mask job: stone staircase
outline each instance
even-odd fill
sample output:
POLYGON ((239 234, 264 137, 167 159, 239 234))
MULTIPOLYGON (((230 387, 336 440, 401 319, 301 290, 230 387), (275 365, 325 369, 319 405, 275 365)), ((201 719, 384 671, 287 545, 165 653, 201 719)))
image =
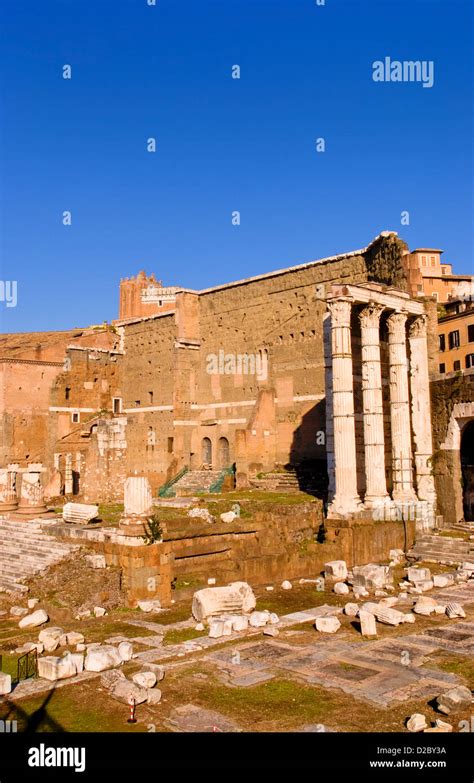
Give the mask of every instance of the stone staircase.
POLYGON ((284 493, 289 492, 296 492, 300 491, 299 481, 296 472, 291 470, 283 472, 271 472, 266 474, 260 478, 251 479, 251 485, 256 488, 271 492, 280 492, 284 493))
POLYGON ((407 554, 407 558, 414 558, 428 562, 434 562, 451 565, 460 563, 464 561, 472 562, 474 559, 474 541, 466 541, 460 538, 428 534, 424 534, 417 539, 413 547, 407 554))
POLYGON ((45 571, 48 567, 61 561, 71 554, 79 546, 60 542, 46 532, 47 526, 39 522, 33 521, 15 521, 0 517, 0 591, 16 591, 27 592, 27 587, 24 583, 30 578, 45 571))
POLYGON ((208 492, 213 484, 218 480, 222 472, 221 470, 188 470, 177 482, 173 484, 173 490, 177 497, 193 496, 199 493, 208 492))

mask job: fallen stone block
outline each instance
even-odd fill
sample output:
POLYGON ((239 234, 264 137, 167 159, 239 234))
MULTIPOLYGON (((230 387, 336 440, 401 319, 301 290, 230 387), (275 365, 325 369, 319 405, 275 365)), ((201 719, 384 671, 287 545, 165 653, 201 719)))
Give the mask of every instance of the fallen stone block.
POLYGON ((346 581, 348 574, 347 563, 343 560, 336 560, 325 563, 324 568, 324 573, 325 577, 333 580, 342 581, 346 581))
POLYGON ((398 602, 398 597, 397 597, 391 596, 393 597, 388 597, 382 598, 382 599, 379 603, 380 606, 384 606, 389 608, 393 608, 398 602))
POLYGON ((263 634, 267 636, 275 637, 279 635, 279 630, 275 626, 267 625, 263 630, 263 634))
POLYGON ((157 599, 153 599, 149 600, 142 600, 138 601, 137 605, 140 610, 146 613, 157 612, 161 611, 161 602, 157 599))
POLYGON ((147 704, 152 706, 160 703, 162 696, 161 690, 157 688, 147 689, 147 704))
POLYGON ((352 617, 356 617, 359 611, 359 607, 357 603, 352 603, 350 602, 345 605, 344 609, 344 613, 348 616, 352 617))
POLYGON ((408 613, 404 613, 402 618, 401 623, 415 623, 415 616, 412 614, 408 613))
POLYGON ((75 617, 76 620, 79 620, 86 619, 92 616, 92 614, 91 610, 81 610, 75 617))
POLYGON ((336 633, 339 628, 341 627, 341 623, 337 617, 316 617, 315 627, 317 631, 324 633, 336 633))
POLYGON ((122 662, 118 649, 110 645, 101 645, 100 647, 92 649, 88 646, 84 667, 85 671, 91 671, 100 672, 113 667, 119 666, 122 662))
POLYGON ((46 611, 42 609, 36 611, 29 615, 22 617, 19 622, 19 628, 37 627, 49 621, 49 617, 46 611))
POLYGON ((246 631, 249 625, 249 621, 248 617, 241 615, 243 616, 236 616, 231 618, 232 628, 233 632, 239 632, 246 631))
POLYGON ((10 693, 12 689, 11 675, 0 671, 0 696, 6 695, 10 693))
POLYGON ((158 682, 163 680, 165 676, 165 669, 162 665, 158 664, 148 663, 143 663, 143 671, 149 671, 154 673, 156 678, 158 682))
POLYGON ((206 508, 194 508, 189 510, 187 516, 193 518, 198 518, 204 520, 205 522, 212 523, 214 522, 214 518, 206 508))
POLYGON ((433 582, 435 587, 441 587, 439 588, 447 587, 454 584, 454 575, 450 574, 438 574, 433 576, 433 582))
POLYGON ((119 643, 118 648, 118 653, 122 662, 125 662, 131 660, 133 655, 133 646, 131 642, 124 641, 119 643))
POLYGON ((157 680, 156 676, 153 672, 149 671, 142 671, 137 673, 132 676, 132 680, 138 685, 144 688, 149 689, 153 688, 156 684, 157 680))
POLYGON ((408 567, 407 572, 407 577, 409 581, 415 584, 421 581, 431 580, 431 573, 430 569, 413 566, 414 567, 408 567))
POLYGON ((446 605, 446 614, 450 619, 457 618, 465 618, 466 616, 465 612, 461 604, 455 602, 451 602, 446 605))
POLYGON ((474 575, 474 563, 472 562, 466 561, 460 564, 459 571, 462 572, 467 573, 468 576, 471 577, 474 575))
POLYGON ((230 512, 225 512, 220 515, 220 519, 225 523, 230 523, 232 522, 236 519, 237 515, 232 511, 228 511, 230 512))
POLYGON ((290 581, 286 580, 284 580, 281 584, 281 588, 284 590, 291 590, 292 588, 292 584, 290 581))
POLYGON ((10 609, 10 615, 14 617, 21 617, 28 614, 28 610, 29 609, 18 606, 12 606, 10 609))
POLYGON ((54 681, 68 678, 76 675, 76 665, 70 656, 58 657, 50 656, 48 657, 39 658, 37 662, 38 670, 38 676, 46 679, 50 681, 54 681))
POLYGON ((122 703, 130 705, 133 698, 134 704, 139 704, 147 701, 148 697, 148 691, 142 687, 124 677, 123 679, 118 679, 110 692, 111 697, 122 703))
POLYGON ((449 715, 450 713, 470 708, 472 704, 472 694, 469 688, 465 686, 456 686, 437 697, 437 709, 444 714, 449 715))
POLYGON ((268 623, 269 619, 269 612, 254 611, 250 616, 249 621, 249 625, 252 627, 264 627, 268 623))
POLYGON ((397 626, 403 621, 404 613, 393 609, 381 607, 379 606, 376 611, 375 614, 377 621, 386 624, 393 626, 397 626))
POLYGON ((417 614, 427 616, 433 613, 438 602, 434 599, 426 596, 422 596, 416 600, 413 610, 417 614))
POLYGON ((434 585, 434 584, 433 580, 422 580, 416 583, 416 587, 420 589, 423 593, 433 589, 434 585))
POLYGON ((373 563, 362 566, 354 566, 353 571, 353 579, 354 587, 362 587, 368 590, 382 589, 388 584, 393 584, 393 576, 389 566, 383 566, 373 563))
POLYGON ((51 626, 39 632, 38 639, 41 642, 43 642, 49 637, 53 638, 59 641, 60 637, 64 634, 64 630, 59 627, 51 626))
POLYGON ((49 653, 55 651, 59 646, 59 639, 55 637, 51 636, 45 636, 42 642, 44 647, 44 651, 49 653))
POLYGON ((76 671, 76 673, 81 673, 84 669, 84 655, 79 653, 70 653, 70 659, 73 663, 75 667, 76 671))
POLYGON ((232 622, 229 620, 220 620, 215 618, 210 621, 209 628, 209 638, 218 638, 232 634, 232 622))
POLYGON ((69 502, 63 506, 63 520, 66 522, 80 525, 87 524, 98 517, 98 512, 99 510, 97 505, 93 505, 69 502))
POLYGON ((446 605, 438 604, 434 607, 434 614, 445 614, 446 612, 446 605))
POLYGON ((341 595, 345 595, 349 594, 350 591, 348 585, 343 582, 337 582, 334 586, 333 590, 335 594, 341 595))
POLYGON ((275 613, 269 613, 268 619, 268 623, 272 625, 276 624, 280 622, 280 620, 277 614, 275 613))
POLYGON ((192 604, 192 614, 196 620, 201 621, 211 616, 224 613, 239 614, 251 612, 256 607, 256 600, 252 588, 246 582, 235 582, 227 586, 221 587, 205 588, 198 591, 194 594, 192 604))
POLYGON ((423 731, 428 727, 427 722, 425 716, 419 713, 414 713, 407 721, 406 725, 408 730, 411 732, 416 733, 423 731))
POLYGON ((78 632, 68 632, 66 635, 67 644, 70 645, 75 645, 79 644, 84 643, 85 637, 84 639, 84 635, 78 632))
POLYGON ((28 598, 27 604, 29 609, 33 609, 39 602, 39 599, 37 598, 30 598, 29 600, 28 598))
POLYGON ((102 607, 97 606, 93 608, 94 616, 97 618, 105 616, 107 614, 106 609, 102 607))
POLYGON ((361 609, 359 612, 359 617, 362 635, 366 637, 372 637, 377 636, 376 624, 376 620, 374 615, 367 611, 361 609))

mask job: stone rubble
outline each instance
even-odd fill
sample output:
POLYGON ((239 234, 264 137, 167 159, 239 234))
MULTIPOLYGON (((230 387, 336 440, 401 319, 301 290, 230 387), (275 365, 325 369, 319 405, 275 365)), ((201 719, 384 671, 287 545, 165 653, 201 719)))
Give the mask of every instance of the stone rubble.
POLYGON ((29 615, 26 615, 20 619, 19 623, 19 627, 22 628, 37 627, 49 621, 49 617, 46 611, 42 609, 36 611, 29 615))
POLYGON ((239 614, 251 612, 256 607, 256 600, 252 588, 245 582, 234 582, 227 586, 219 587, 205 588, 198 591, 194 594, 192 602, 192 614, 197 621, 202 621, 214 615, 225 613, 230 613, 239 614))
POLYGON ((473 700, 471 691, 465 686, 456 686, 437 697, 437 709, 442 713, 448 715, 459 710, 471 708, 473 700))
POLYGON ((341 623, 337 617, 316 617, 315 627, 318 632, 327 633, 336 633, 339 629, 341 627, 341 623))
POLYGON ((414 713, 407 721, 406 726, 409 731, 415 733, 424 731, 428 726, 425 716, 419 713, 414 713))
POLYGON ((338 560, 325 563, 324 568, 324 576, 333 580, 341 581, 345 581, 347 579, 348 573, 346 562, 342 560, 338 560))

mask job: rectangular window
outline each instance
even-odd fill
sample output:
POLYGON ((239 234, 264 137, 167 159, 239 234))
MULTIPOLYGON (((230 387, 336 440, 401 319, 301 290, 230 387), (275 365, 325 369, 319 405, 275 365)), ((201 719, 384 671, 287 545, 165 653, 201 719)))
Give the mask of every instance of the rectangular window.
MULTIPOLYGON (((446 273, 446 267, 442 267, 442 274, 445 275, 446 273)), ((447 285, 447 281, 445 281, 446 283, 447 285)))
POLYGON ((439 366, 439 372, 440 374, 444 374, 445 372, 445 364, 443 363, 442 362, 439 366))
POLYGON ((466 369, 474 368, 474 354, 467 354, 465 358, 465 363, 466 369))
POLYGON ((449 333, 448 338, 449 349, 451 350, 455 348, 459 347, 460 343, 459 334, 459 332, 460 331, 456 330, 449 333))
POLYGON ((168 437, 167 442, 167 450, 169 454, 173 453, 173 444, 174 440, 173 437, 168 437))
POLYGON ((424 256, 422 256, 422 266, 426 266, 426 257, 424 256))
POLYGON ((149 399, 149 404, 152 405, 153 405, 153 391, 149 391, 148 393, 149 399))
POLYGON ((459 360, 455 360, 453 364, 453 371, 460 371, 461 368, 461 364, 459 360))
POLYGON ((440 334, 439 337, 439 350, 440 352, 445 351, 445 336, 444 334, 440 334))
POLYGON ((72 423, 79 423, 80 421, 80 413, 78 412, 73 412, 71 415, 71 419, 72 423))
POLYGON ((470 342, 474 342, 474 324, 470 324, 469 326, 468 324, 468 341, 470 342))
POLYGON ((435 257, 431 257, 431 266, 434 267, 435 265, 435 257))
POLYGON ((65 390, 65 399, 68 400, 70 399, 70 391, 71 391, 70 387, 66 387, 65 390))
POLYGON ((113 413, 116 414, 120 414, 122 411, 122 399, 120 398, 115 397, 112 399, 113 405, 113 413))

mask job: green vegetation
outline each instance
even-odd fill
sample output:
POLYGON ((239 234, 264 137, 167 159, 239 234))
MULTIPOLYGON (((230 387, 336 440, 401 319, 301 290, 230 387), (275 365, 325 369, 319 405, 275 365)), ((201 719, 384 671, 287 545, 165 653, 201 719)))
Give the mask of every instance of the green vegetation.
POLYGON ((205 631, 198 631, 193 628, 185 628, 183 629, 172 629, 166 632, 163 641, 163 645, 171 645, 178 644, 182 642, 191 640, 205 635, 205 631))

